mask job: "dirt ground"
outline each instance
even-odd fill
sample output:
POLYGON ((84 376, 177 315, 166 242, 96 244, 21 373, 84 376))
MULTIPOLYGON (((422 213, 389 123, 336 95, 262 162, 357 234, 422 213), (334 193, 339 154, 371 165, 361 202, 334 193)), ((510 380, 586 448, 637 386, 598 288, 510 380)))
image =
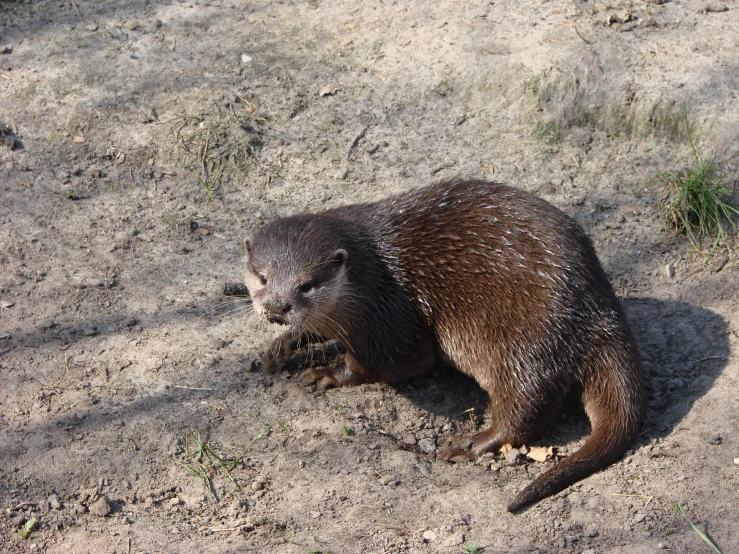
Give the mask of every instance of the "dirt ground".
MULTIPOLYGON (((682 116, 686 108, 698 149, 726 159, 739 151, 739 2, 690 0, 354 1, 343 0, 34 0, 0 6, 0 552, 68 552, 462 553, 592 553, 714 552, 674 510, 675 504, 726 553, 739 552, 739 258, 736 238, 707 260, 661 226, 655 208, 655 172, 685 167, 693 159, 682 116), (472 464, 448 465, 434 457, 443 437, 484 425, 487 399, 475 384, 455 374, 436 373, 396 388, 379 384, 322 392, 301 386, 294 371, 267 376, 251 363, 280 329, 248 320, 243 299, 223 296, 224 285, 242 280, 242 238, 273 217, 371 199, 454 176, 493 178, 535 192, 575 217, 591 236, 625 306, 642 350, 648 389, 647 419, 635 446, 614 465, 517 516, 505 512, 506 501, 552 463, 488 455, 472 464), (26 539, 17 532, 33 517, 36 523, 26 539)), ((590 431, 586 417, 573 406, 537 444, 572 453, 590 431)), ((730 184, 737 174, 736 158, 725 166, 730 184)))

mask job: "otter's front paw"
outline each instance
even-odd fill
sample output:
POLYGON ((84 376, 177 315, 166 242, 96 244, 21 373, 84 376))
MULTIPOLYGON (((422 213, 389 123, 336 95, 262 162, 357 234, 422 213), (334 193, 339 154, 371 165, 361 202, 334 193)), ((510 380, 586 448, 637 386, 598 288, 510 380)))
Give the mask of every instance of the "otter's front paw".
POLYGON ((354 385, 367 382, 367 380, 349 370, 345 362, 343 362, 330 367, 312 368, 306 371, 301 378, 306 385, 310 385, 314 384, 319 388, 323 389, 342 386, 354 385))
POLYGON ((261 356, 262 364, 266 373, 274 373, 280 371, 285 368, 287 360, 292 356, 298 344, 299 340, 290 334, 285 334, 274 340, 268 348, 261 356))

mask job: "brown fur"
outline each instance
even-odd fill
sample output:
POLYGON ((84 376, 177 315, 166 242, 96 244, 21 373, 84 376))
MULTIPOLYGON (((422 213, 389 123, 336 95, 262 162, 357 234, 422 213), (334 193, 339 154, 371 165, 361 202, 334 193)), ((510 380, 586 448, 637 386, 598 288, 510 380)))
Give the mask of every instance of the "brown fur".
MULTIPOLYGON (((288 342, 307 336, 341 340, 346 348, 345 364, 331 370, 311 370, 309 380, 325 387, 379 381, 394 383, 425 373, 439 360, 474 378, 490 396, 492 426, 474 436, 470 451, 448 448, 440 457, 454 461, 471 459, 509 443, 518 446, 539 436, 552 420, 567 397, 581 398, 593 428, 584 446, 533 481, 507 507, 512 512, 555 493, 615 461, 636 438, 641 417, 643 390, 640 356, 621 307, 586 235, 572 219, 542 199, 511 187, 480 181, 454 181, 441 183, 373 203, 347 206, 313 215, 301 215, 273 221, 247 243, 246 281, 258 313, 289 326, 288 342)), ((265 365, 278 365, 279 359, 267 356, 265 365)))

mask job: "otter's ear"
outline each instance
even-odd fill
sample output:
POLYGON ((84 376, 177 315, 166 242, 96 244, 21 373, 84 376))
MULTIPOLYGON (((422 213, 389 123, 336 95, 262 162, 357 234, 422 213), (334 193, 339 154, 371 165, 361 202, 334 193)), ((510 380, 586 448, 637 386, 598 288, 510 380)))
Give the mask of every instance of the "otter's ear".
POLYGON ((244 245, 246 253, 246 258, 247 262, 250 259, 251 255, 251 249, 252 251, 251 244, 251 240, 249 237, 245 237, 247 238, 244 238, 244 245))
POLYGON ((338 267, 342 267, 346 262, 348 258, 348 252, 343 249, 337 249, 333 254, 331 258, 331 263, 338 267))

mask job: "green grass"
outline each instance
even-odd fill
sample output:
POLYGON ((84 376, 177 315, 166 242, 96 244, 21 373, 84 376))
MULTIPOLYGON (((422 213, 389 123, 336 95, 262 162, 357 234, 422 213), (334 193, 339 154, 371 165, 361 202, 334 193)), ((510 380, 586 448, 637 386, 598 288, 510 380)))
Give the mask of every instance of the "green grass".
POLYGON ((699 252, 712 254, 726 238, 730 230, 735 230, 736 226, 734 221, 739 212, 732 204, 733 190, 726 185, 722 162, 717 161, 715 151, 704 157, 699 152, 695 145, 688 120, 687 111, 684 108, 684 121, 688 138, 694 157, 691 166, 676 172, 659 172, 654 180, 661 185, 658 203, 660 213, 664 223, 667 227, 686 235, 693 247, 699 252), (703 248, 703 240, 710 238, 710 248, 707 253, 703 248))
POLYGON ((36 518, 30 518, 24 525, 22 528, 17 531, 23 539, 27 539, 31 534, 35 528, 37 522, 36 518))
POLYGON ((271 425, 266 427, 252 439, 241 454, 236 457, 230 457, 224 454, 218 454, 211 445, 203 441, 198 430, 186 434, 184 438, 185 462, 175 460, 177 464, 183 468, 190 474, 198 478, 202 481, 206 497, 210 495, 218 501, 218 496, 212 479, 219 474, 225 474, 232 482, 236 490, 240 490, 237 478, 231 473, 241 461, 246 453, 253 444, 265 436, 271 429, 271 425), (193 448, 191 452, 191 441, 193 448))
POLYGON ((473 543, 466 544, 462 551, 465 554, 481 554, 483 553, 483 549, 482 547, 478 545, 473 543))
POLYGON ((677 502, 674 507, 673 514, 673 519, 679 515, 682 515, 683 517, 689 524, 693 530, 712 550, 718 554, 723 554, 717 545, 690 520, 679 502, 677 502))

